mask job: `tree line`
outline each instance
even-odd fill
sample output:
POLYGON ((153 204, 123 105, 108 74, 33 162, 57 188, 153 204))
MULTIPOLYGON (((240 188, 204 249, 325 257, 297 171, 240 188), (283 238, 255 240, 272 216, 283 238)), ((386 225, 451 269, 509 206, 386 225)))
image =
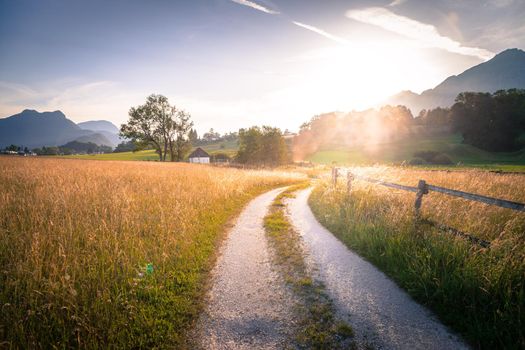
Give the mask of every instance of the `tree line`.
POLYGON ((515 89, 497 91, 493 94, 485 93, 464 92, 458 95, 454 104, 450 110, 449 116, 452 129, 462 133, 465 143, 470 144, 489 151, 516 151, 525 147, 525 90, 515 89))
POLYGON ((423 110, 414 118, 410 110, 404 106, 384 106, 378 110, 372 109, 360 112, 340 113, 329 113, 313 117, 309 122, 302 125, 299 134, 294 140, 294 156, 298 159, 303 159, 306 155, 314 153, 321 147, 332 144, 355 146, 402 140, 417 136, 458 133, 463 136, 463 143, 472 145, 484 150, 495 152, 516 151, 525 148, 525 90, 509 89, 492 93, 464 92, 458 95, 453 106, 449 108, 438 107, 430 110, 423 110))
POLYGON ((239 163, 251 165, 275 166, 287 163, 291 161, 290 152, 280 129, 268 126, 261 127, 252 127, 248 129, 240 129, 238 134, 239 140, 239 148, 236 159, 239 163))
POLYGON ((4 149, 3 153, 10 153, 14 152, 19 153, 39 155, 69 155, 83 153, 83 154, 104 153, 110 153, 113 151, 111 147, 104 145, 98 145, 92 142, 86 142, 72 141, 60 146, 46 146, 34 148, 30 150, 26 147, 11 145, 4 149))
POLYGON ((153 148, 159 156, 160 161, 183 161, 193 146, 204 145, 214 142, 237 140, 239 149, 234 160, 242 164, 255 165, 275 166, 288 162, 290 158, 289 148, 284 140, 282 132, 277 128, 267 126, 242 129, 238 132, 228 133, 222 136, 212 129, 200 138, 194 129, 190 114, 170 104, 166 96, 151 94, 144 104, 130 109, 128 122, 121 125, 120 136, 129 140, 118 145, 116 151, 125 151, 130 150, 135 151, 148 148, 153 148))

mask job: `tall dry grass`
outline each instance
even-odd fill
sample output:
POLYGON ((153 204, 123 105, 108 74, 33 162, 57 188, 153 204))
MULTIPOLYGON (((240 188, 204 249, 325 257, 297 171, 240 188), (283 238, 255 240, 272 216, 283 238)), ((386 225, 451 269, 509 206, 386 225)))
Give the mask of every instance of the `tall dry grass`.
POLYGON ((106 348, 184 347, 186 331, 199 310, 204 281, 225 224, 251 197, 269 188, 297 181, 299 175, 281 172, 236 170, 184 164, 172 164, 45 159, 29 159, 0 157, 0 342, 3 346, 18 348, 106 348), (147 263, 152 263, 153 273, 147 271, 147 263))
MULTIPOLYGON (((314 190, 310 203, 316 217, 345 243, 382 269, 419 301, 431 307, 443 321, 462 334, 475 348, 525 348, 525 214, 509 210, 433 193, 423 196, 422 216, 469 233, 492 243, 489 249, 482 248, 463 239, 439 231, 427 225, 414 225, 414 204, 415 194, 357 180, 353 182, 353 188, 349 197, 343 180, 334 189, 327 180, 314 190)), ((369 177, 416 187, 420 178, 431 184, 525 203, 525 176, 517 174, 497 174, 479 171, 456 172, 413 170, 394 168, 373 167, 369 168, 352 168, 353 172, 369 177)))

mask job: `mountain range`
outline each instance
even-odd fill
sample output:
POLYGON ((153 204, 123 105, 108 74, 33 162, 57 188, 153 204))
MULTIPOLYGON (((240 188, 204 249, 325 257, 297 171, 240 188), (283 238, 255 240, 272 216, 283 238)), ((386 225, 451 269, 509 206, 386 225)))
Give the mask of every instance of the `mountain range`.
MULTIPOLYGON (((520 88, 525 89, 525 51, 516 48, 506 50, 487 61, 471 68, 458 75, 451 76, 435 87, 418 94, 411 91, 404 91, 388 99, 384 104, 397 105, 404 105, 410 108, 414 116, 417 116, 420 110, 438 107, 448 107, 452 105, 457 95, 461 92, 467 91, 484 92, 494 92, 501 89, 520 88)), ((32 148, 46 146, 59 146, 72 141, 87 142, 114 147, 122 141, 118 135, 119 129, 109 121, 101 120, 83 122, 76 124, 65 116, 61 111, 47 112, 42 112, 26 109, 20 113, 0 120, 0 149, 12 144, 32 148)))
POLYGON ((404 105, 411 109, 414 116, 417 116, 422 109, 429 109, 439 107, 450 107, 459 93, 467 91, 478 92, 488 92, 492 93, 498 90, 504 89, 517 88, 525 89, 525 51, 516 48, 503 51, 491 59, 485 62, 471 68, 458 75, 451 76, 435 87, 418 94, 411 91, 403 91, 393 96, 386 101, 386 104, 395 105, 404 105))
POLYGON ((39 112, 27 109, 20 113, 6 118, 0 119, 0 148, 6 147, 12 144, 32 148, 47 146, 60 146, 72 141, 85 142, 92 142, 98 145, 103 145, 114 147, 121 141, 118 135, 118 128, 109 121, 89 121, 76 124, 65 116, 61 111, 47 112, 39 112))

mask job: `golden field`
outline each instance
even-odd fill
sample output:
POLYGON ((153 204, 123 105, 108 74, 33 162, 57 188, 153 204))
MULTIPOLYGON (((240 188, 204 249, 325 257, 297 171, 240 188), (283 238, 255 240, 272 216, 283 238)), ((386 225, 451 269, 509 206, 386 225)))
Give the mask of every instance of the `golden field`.
MULTIPOLYGON (((508 239, 514 239, 525 233, 525 214, 511 210, 488 205, 442 194, 435 192, 431 192, 423 197, 422 206, 422 215, 437 222, 451 226, 478 237, 496 243, 508 239)), ((429 184, 472 193, 518 202, 525 203, 525 175, 517 173, 499 173, 475 170, 453 171, 438 171, 384 167, 357 167, 350 170, 355 174, 394 183, 416 187, 420 179, 424 180, 429 184)), ((404 215, 396 215, 397 208, 405 208, 409 216, 413 211, 415 194, 357 180, 353 184, 355 189, 380 193, 388 201, 398 201, 404 204, 392 207, 391 220, 404 215)))
MULTIPOLYGON (((496 207, 431 192, 423 197, 421 217, 455 228, 491 242, 490 248, 483 248, 466 240, 438 230, 426 224, 415 224, 414 205, 415 193, 402 191, 359 180, 353 181, 351 195, 347 194, 346 179, 341 177, 335 189, 327 178, 316 187, 309 202, 317 219, 347 245, 380 268, 416 299, 436 312, 442 321, 464 336, 474 348, 524 348, 525 342, 525 213, 496 207)), ((525 176, 518 174, 500 174, 474 170, 462 171, 438 171, 385 167, 357 167, 349 170, 359 175, 409 186, 416 186, 420 178, 430 184, 525 203, 525 176)))
POLYGON ((198 314, 205 278, 213 261, 213 254, 228 220, 238 212, 249 199, 267 189, 296 182, 305 177, 295 173, 241 170, 175 163, 171 164, 53 159, 28 159, 12 157, 0 157, 0 346, 19 348, 64 348, 68 347, 97 348, 109 346, 116 348, 184 347, 186 331, 198 314))

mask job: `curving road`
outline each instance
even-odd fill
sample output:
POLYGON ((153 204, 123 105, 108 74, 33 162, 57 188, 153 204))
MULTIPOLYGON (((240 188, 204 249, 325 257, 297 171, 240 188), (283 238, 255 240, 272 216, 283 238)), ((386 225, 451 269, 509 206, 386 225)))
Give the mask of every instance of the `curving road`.
POLYGON ((414 301, 392 281, 372 265, 351 251, 329 232, 317 222, 307 203, 311 188, 297 193, 297 197, 288 201, 288 208, 291 221, 303 238, 307 255, 307 260, 327 289, 342 317, 346 317, 354 329, 359 344, 369 344, 378 349, 467 349, 467 345, 438 321, 436 317, 428 310, 414 301))

